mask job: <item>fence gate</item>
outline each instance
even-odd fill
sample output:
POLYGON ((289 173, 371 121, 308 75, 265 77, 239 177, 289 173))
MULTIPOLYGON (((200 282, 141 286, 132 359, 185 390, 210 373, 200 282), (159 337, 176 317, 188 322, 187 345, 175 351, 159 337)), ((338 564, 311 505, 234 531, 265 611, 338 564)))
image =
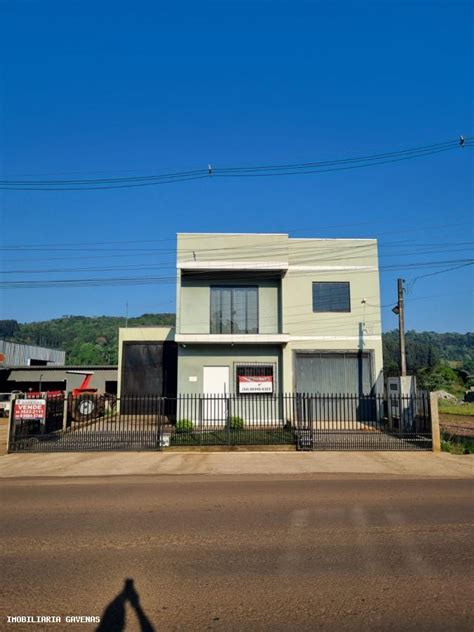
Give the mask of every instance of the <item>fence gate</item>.
POLYGON ((296 407, 297 444, 299 450, 345 450, 349 451, 372 450, 386 450, 399 451, 432 449, 431 416, 428 393, 419 393, 414 395, 385 398, 381 395, 320 395, 302 394, 297 396, 296 407))
POLYGON ((14 407, 10 432, 9 452, 111 451, 132 450, 158 450, 162 447, 165 428, 165 399, 160 397, 130 397, 118 399, 94 394, 84 394, 76 397, 57 397, 46 400, 46 416, 42 419, 26 419, 20 416, 14 407))

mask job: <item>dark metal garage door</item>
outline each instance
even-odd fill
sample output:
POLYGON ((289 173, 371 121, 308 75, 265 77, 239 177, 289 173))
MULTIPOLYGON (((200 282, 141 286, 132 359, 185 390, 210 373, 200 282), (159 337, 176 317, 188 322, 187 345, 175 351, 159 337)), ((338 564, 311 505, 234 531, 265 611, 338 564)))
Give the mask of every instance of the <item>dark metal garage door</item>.
POLYGON ((139 396, 148 395, 161 396, 163 388, 163 344, 151 343, 126 343, 123 347, 124 358, 122 364, 123 368, 122 381, 122 396, 139 396))

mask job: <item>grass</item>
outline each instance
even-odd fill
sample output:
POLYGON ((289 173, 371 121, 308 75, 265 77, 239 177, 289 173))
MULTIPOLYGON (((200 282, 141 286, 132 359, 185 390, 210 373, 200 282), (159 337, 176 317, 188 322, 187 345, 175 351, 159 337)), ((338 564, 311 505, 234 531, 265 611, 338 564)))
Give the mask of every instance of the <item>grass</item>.
POLYGON ((293 431, 283 430, 258 430, 230 431, 223 429, 214 431, 205 431, 201 433, 178 433, 171 435, 170 446, 227 445, 282 445, 295 443, 295 437, 293 431))
POLYGON ((441 446, 442 451, 448 452, 452 454, 461 455, 470 454, 474 454, 474 438, 454 436, 450 434, 446 433, 442 433, 441 446))
POLYGON ((474 416, 474 402, 466 403, 456 403, 445 400, 439 400, 438 407, 439 405, 439 412, 442 413, 456 415, 474 416))

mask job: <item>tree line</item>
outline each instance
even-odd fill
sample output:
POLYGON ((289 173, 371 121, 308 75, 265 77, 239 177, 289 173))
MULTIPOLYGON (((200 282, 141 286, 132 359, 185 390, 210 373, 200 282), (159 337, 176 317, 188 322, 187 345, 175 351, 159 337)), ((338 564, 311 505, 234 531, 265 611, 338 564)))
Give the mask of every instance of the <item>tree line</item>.
MULTIPOLYGON (((118 329, 126 325, 124 317, 103 316, 97 317, 75 316, 63 316, 63 317, 46 321, 21 324, 14 320, 0 320, 0 339, 21 343, 60 349, 66 351, 66 362, 70 365, 78 364, 93 365, 113 365, 118 363, 118 329)), ((145 326, 174 325, 176 315, 169 313, 160 314, 144 314, 138 317, 128 319, 128 327, 145 326)))

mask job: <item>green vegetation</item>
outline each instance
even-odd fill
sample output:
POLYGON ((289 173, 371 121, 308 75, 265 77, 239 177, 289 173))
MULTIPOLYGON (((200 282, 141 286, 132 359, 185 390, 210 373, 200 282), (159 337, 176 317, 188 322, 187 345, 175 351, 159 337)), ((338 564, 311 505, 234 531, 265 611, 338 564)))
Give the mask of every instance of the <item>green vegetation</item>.
MULTIPOLYGON (((20 324, 13 320, 7 320, 0 321, 0 338, 10 340, 14 342, 58 348, 66 351, 66 362, 70 365, 76 364, 95 365, 112 365, 118 362, 118 329, 125 326, 125 319, 121 317, 100 316, 96 317, 74 316, 65 316, 49 321, 20 324)), ((174 314, 144 314, 138 317, 128 319, 128 327, 144 326, 174 325, 175 319, 174 314)))
POLYGON ((424 368, 419 370, 417 374, 419 381, 423 388, 431 392, 441 390, 445 390, 457 396, 462 397, 466 388, 463 380, 459 373, 449 366, 444 364, 439 364, 431 368, 424 368))
MULTIPOLYGON (((474 385, 474 333, 463 334, 408 331, 406 335, 407 361, 407 366, 409 373, 414 373, 421 388, 432 391, 445 390, 460 398, 469 387, 474 385)), ((387 376, 399 374, 399 343, 397 330, 383 333, 384 369, 387 376)))
MULTIPOLYGON (((421 369, 430 369, 442 362, 456 368, 465 370, 467 373, 474 374, 474 333, 461 334, 457 333, 443 333, 407 331, 406 336, 407 360, 408 369, 416 373, 421 369)), ((398 332, 394 330, 383 334, 384 355, 385 371, 390 375, 397 374, 399 367, 399 353, 398 332)))
POLYGON ((295 436, 293 432, 284 430, 244 430, 239 432, 231 433, 226 429, 199 433, 172 434, 170 444, 172 446, 198 446, 229 445, 229 438, 232 445, 295 445, 295 436))
POLYGON ((232 430, 242 430, 244 427, 244 419, 238 416, 232 416, 229 423, 231 431, 232 430))
POLYGON ((188 433, 192 432, 193 428, 193 423, 191 420, 187 419, 181 419, 176 422, 175 429, 176 433, 188 433))
POLYGON ((15 320, 0 320, 0 339, 9 339, 13 338, 18 331, 20 327, 19 323, 15 320))
POLYGON ((474 402, 470 403, 460 403, 452 402, 445 400, 439 400, 438 404, 440 413, 455 415, 472 416, 474 417, 474 402))
POLYGON ((441 446, 442 451, 448 452, 452 454, 462 455, 467 454, 474 454, 474 438, 467 437, 463 437, 446 433, 442 433, 441 446))

